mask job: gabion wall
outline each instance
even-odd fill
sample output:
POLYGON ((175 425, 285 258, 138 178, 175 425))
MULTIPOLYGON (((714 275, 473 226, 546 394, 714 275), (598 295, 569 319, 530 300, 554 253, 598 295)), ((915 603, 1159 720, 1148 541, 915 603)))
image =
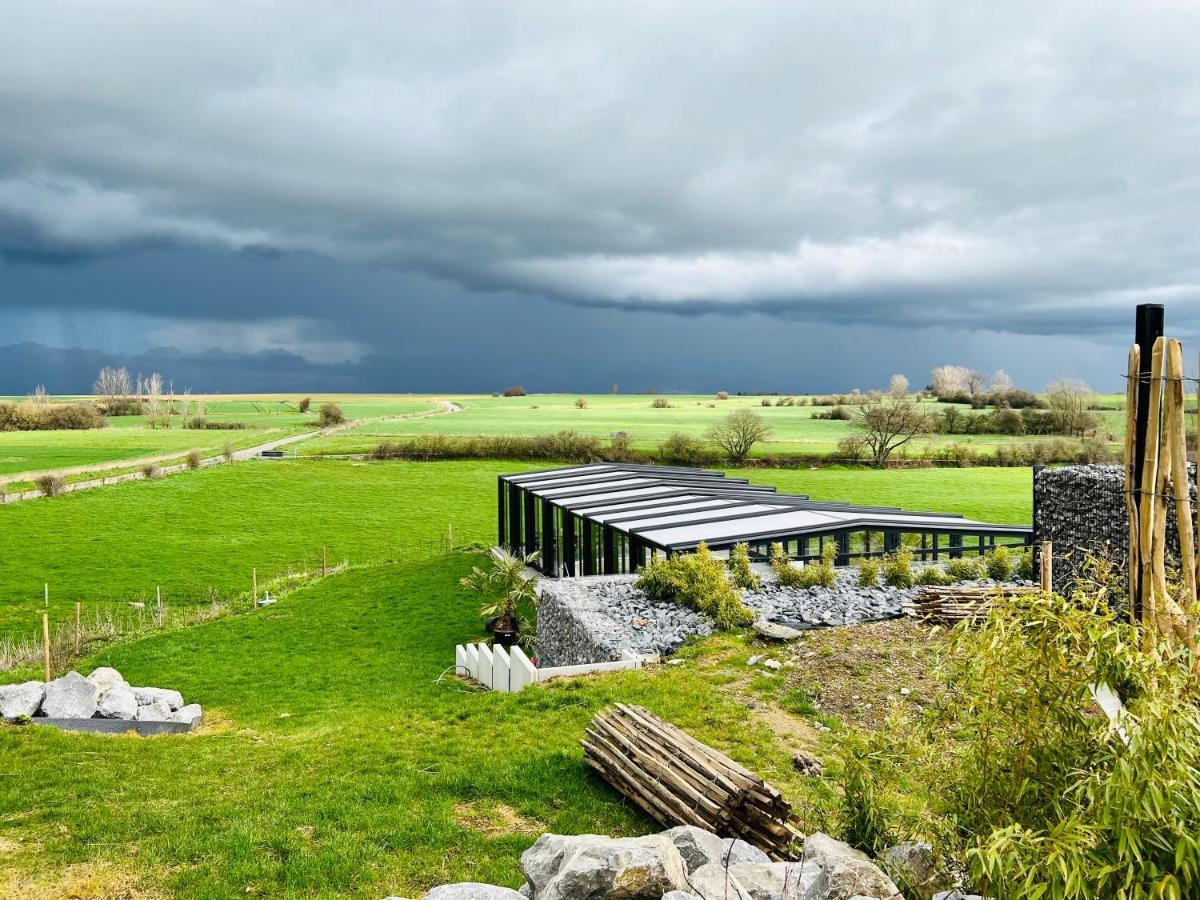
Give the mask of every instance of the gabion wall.
MULTIPOLYGON (((1043 540, 1052 540, 1054 551, 1054 588, 1059 591, 1069 591, 1086 553, 1108 554, 1123 575, 1127 568, 1128 519, 1124 495, 1125 480, 1123 467, 1107 465, 1079 465, 1064 467, 1035 469, 1033 489, 1035 557, 1043 540)), ((1169 500, 1167 525, 1168 555, 1178 556, 1178 544, 1173 500, 1169 500)), ((1195 466, 1189 466, 1190 489, 1194 510, 1196 502, 1195 466)))

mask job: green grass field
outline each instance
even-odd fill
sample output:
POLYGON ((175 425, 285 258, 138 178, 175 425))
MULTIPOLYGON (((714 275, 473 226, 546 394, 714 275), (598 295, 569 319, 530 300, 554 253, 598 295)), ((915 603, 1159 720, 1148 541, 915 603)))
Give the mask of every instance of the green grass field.
MULTIPOLYGON (((618 432, 627 433, 639 449, 653 450, 673 432, 684 432, 700 438, 733 409, 748 407, 759 413, 772 429, 771 437, 754 448, 753 455, 829 455, 836 451, 839 440, 856 432, 852 422, 816 419, 814 415, 829 411, 829 407, 763 406, 761 397, 734 397, 719 401, 710 396, 585 395, 586 408, 576 408, 577 395, 534 395, 514 398, 469 396, 446 397, 462 406, 462 413, 414 420, 370 423, 332 435, 301 442, 293 448, 299 453, 335 454, 368 453, 383 441, 420 434, 471 435, 525 435, 546 434, 567 430, 607 438, 618 432), (667 408, 652 408, 654 399, 665 399, 672 405, 667 408)), ((938 448, 953 444, 965 444, 982 453, 992 453, 997 446, 1055 439, 1027 436, 977 435, 939 435, 917 439, 907 451, 910 456, 925 457, 938 448)), ((928 401, 925 407, 934 412, 945 406, 928 401)), ((966 407, 957 407, 966 415, 981 414, 966 407)))
MULTIPOLYGON (((349 419, 361 420, 421 414, 440 410, 433 398, 408 395, 358 395, 347 397, 313 394, 311 411, 299 412, 300 395, 269 395, 250 397, 196 396, 174 404, 178 415, 169 416, 170 428, 149 428, 145 416, 108 416, 106 428, 81 431, 0 432, 0 478, 25 473, 93 465, 165 455, 182 456, 194 448, 206 454, 217 454, 228 441, 239 449, 284 436, 317 429, 316 415, 321 403, 335 400, 349 419), (201 413, 211 423, 239 423, 247 427, 239 430, 190 430, 183 427, 185 421, 201 413)), ((54 398, 64 402, 81 398, 54 398)))
POLYGON ((172 686, 206 707, 206 725, 192 736, 149 738, 70 735, 32 726, 0 728, 0 895, 8 897, 233 897, 417 896, 435 883, 474 880, 519 886, 518 856, 542 832, 636 834, 654 829, 584 767, 578 742, 590 717, 614 700, 643 704, 742 760, 790 792, 810 829, 834 828, 830 788, 794 774, 785 741, 726 687, 744 673, 747 650, 741 638, 718 638, 702 664, 695 649, 683 653, 685 665, 552 684, 515 695, 474 693, 434 679, 453 661, 453 645, 479 634, 478 600, 459 591, 457 581, 480 557, 458 554, 432 561, 382 566, 335 576, 257 612, 111 648, 78 668, 115 665, 134 683, 172 686))
MULTIPOLYGON (((140 481, 0 507, 0 633, 28 634, 39 626, 44 582, 50 585, 52 619, 60 621, 73 614, 75 600, 90 604, 153 599, 158 585, 172 603, 202 602, 213 588, 224 595, 249 590, 252 567, 263 578, 317 561, 324 544, 331 561, 370 562, 424 552, 442 545, 452 524, 456 545, 495 540, 495 478, 499 473, 543 467, 532 463, 469 461, 424 463, 329 461, 252 461, 149 481, 140 481)), ((877 470, 832 467, 819 469, 738 471, 752 481, 815 497, 945 511, 1000 522, 1028 522, 1031 514, 1030 470, 1002 468, 877 470)))

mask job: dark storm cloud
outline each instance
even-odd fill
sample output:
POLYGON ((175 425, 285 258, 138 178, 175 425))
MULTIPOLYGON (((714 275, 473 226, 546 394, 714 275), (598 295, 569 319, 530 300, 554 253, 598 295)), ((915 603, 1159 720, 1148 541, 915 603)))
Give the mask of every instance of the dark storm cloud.
MULTIPOLYGON (((151 247, 225 249, 248 255, 323 257, 365 271, 377 266, 442 280, 510 305, 538 295, 578 304, 685 312, 756 310, 782 318, 1103 336, 1125 329, 1132 302, 1168 298, 1174 311, 1193 318, 1200 299, 1200 175, 1200 16, 1194 6, 1169 3, 987 4, 443 3, 332 5, 283 1, 251 4, 7 4, 0 17, 0 256, 12 263, 66 263, 151 247)), ((58 302, 198 320, 263 322, 238 348, 297 345, 309 360, 328 337, 327 358, 381 351, 373 323, 402 320, 407 304, 437 301, 438 288, 412 293, 253 290, 262 269, 230 257, 221 263, 241 290, 208 293, 200 311, 188 292, 67 292, 58 302)), ((31 297, 4 290, 0 305, 29 306, 31 297)))

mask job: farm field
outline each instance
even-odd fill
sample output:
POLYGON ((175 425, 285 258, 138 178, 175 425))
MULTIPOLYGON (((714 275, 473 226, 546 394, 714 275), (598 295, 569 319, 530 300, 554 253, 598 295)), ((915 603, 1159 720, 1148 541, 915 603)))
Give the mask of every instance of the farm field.
MULTIPOLYGON (((441 407, 431 398, 402 395, 385 396, 357 395, 349 398, 314 395, 310 412, 299 412, 300 396, 271 395, 239 397, 227 395, 193 396, 185 402, 177 399, 174 407, 178 414, 169 416, 171 428, 150 428, 144 415, 107 417, 107 428, 75 431, 0 432, 0 479, 20 474, 169 455, 181 456, 195 448, 206 454, 218 453, 228 441, 237 449, 316 429, 316 413, 322 403, 335 398, 349 419, 367 419, 437 412, 441 407), (201 414, 211 423, 245 425, 243 429, 192 430, 183 428, 184 421, 201 414)), ((84 398, 59 397, 55 402, 68 402, 84 398)))
MULTIPOLYGON (((762 416, 773 431, 769 439, 756 446, 752 455, 828 455, 834 453, 840 440, 856 432, 851 421, 813 419, 813 415, 828 412, 830 407, 798 406, 762 406, 762 397, 736 397, 718 401, 710 396, 582 395, 586 408, 575 406, 579 394, 516 397, 460 396, 447 397, 463 407, 460 414, 402 421, 366 423, 358 427, 298 443, 293 449, 298 453, 327 454, 370 453, 381 441, 422 434, 441 434, 455 436, 538 435, 570 430, 607 439, 618 432, 626 433, 638 449, 653 450, 672 433, 681 431, 699 438, 733 409, 750 408, 762 416), (671 403, 669 408, 652 408, 655 398, 671 403)), ((1000 445, 1055 440, 1047 437, 991 435, 939 435, 916 439, 908 449, 908 456, 923 457, 940 447, 958 443, 988 454, 1000 445)), ((1117 429, 1113 440, 1119 440, 1123 422, 1121 413, 1105 413, 1105 427, 1117 429)), ((923 404, 932 412, 944 409, 947 405, 930 401, 923 404)), ((958 406, 965 416, 981 414, 967 407, 958 406)))
POLYGON ((654 829, 584 766, 578 741, 591 716, 615 701, 643 704, 757 769, 793 797, 806 830, 837 828, 835 796, 829 782, 795 774, 790 752, 826 739, 801 717, 744 698, 751 690, 764 699, 779 681, 747 674, 748 642, 741 636, 724 636, 681 651, 683 665, 554 683, 516 695, 478 693, 434 679, 452 660, 454 644, 479 634, 478 600, 459 591, 457 581, 481 557, 459 553, 428 561, 371 567, 326 579, 268 609, 111 648, 79 666, 114 665, 134 683, 168 684, 206 707, 206 725, 192 736, 146 739, 66 734, 35 727, 0 729, 0 893, 4 896, 158 896, 163 892, 189 897, 419 896, 430 885, 471 879, 519 887, 518 856, 541 832, 639 834, 654 829))
MULTIPOLYGON (((83 601, 86 610, 102 603, 151 600, 160 585, 169 603, 203 603, 213 590, 224 596, 249 590, 252 567, 261 578, 316 564, 324 544, 331 562, 364 563, 428 552, 442 546, 452 525, 456 546, 495 540, 495 477, 501 473, 546 467, 542 464, 498 461, 374 462, 328 460, 241 462, 151 481, 140 481, 0 507, 0 634, 27 635, 40 625, 44 583, 50 584, 50 612, 55 622, 73 615, 75 601, 83 601)), ((1006 468, 874 470, 832 467, 808 470, 728 470, 757 482, 816 497, 951 512, 1001 522, 1028 522, 1031 514, 1030 469, 1006 468)))

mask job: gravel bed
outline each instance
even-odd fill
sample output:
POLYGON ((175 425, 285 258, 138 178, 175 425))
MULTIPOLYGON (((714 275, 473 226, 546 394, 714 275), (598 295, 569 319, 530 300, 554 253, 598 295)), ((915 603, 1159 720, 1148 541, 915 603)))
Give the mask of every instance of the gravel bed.
MULTIPOLYGON (((712 620, 700 613, 669 601, 654 602, 634 586, 636 576, 603 576, 575 579, 569 578, 541 581, 536 650, 541 666, 569 665, 620 659, 622 650, 642 654, 667 654, 679 648, 689 637, 713 634, 712 620)), ((859 587, 857 569, 839 570, 835 587, 804 589, 781 586, 770 573, 761 573, 762 588, 744 594, 744 603, 765 619, 800 629, 837 626, 888 619, 903 615, 905 604, 920 588, 859 587)), ((986 585, 992 582, 980 581, 974 584, 986 585)))

